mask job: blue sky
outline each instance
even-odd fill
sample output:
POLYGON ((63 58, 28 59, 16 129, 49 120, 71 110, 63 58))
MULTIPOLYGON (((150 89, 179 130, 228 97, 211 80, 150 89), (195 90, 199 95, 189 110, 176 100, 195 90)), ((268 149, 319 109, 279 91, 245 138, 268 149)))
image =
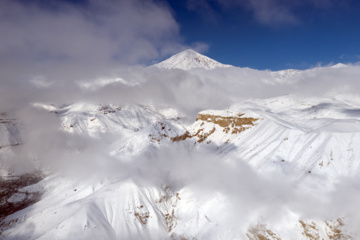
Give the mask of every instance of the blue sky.
POLYGON ((205 42, 208 46, 208 50, 204 54, 220 62, 237 66, 259 69, 269 69, 276 70, 288 68, 305 69, 320 65, 326 65, 339 62, 352 63, 360 61, 360 5, 357 1, 347 0, 342 1, 336 0, 307 1, 255 0, 258 4, 250 5, 251 0, 225 0, 221 1, 211 0, 186 1, 170 0, 169 4, 173 10, 174 16, 180 27, 180 34, 185 42, 189 44, 193 42, 205 42))

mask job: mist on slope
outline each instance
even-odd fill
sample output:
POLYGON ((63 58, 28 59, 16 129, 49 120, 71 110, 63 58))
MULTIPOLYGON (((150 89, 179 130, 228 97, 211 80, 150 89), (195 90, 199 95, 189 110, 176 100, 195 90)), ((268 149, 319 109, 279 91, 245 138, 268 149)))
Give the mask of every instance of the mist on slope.
MULTIPOLYGON (((118 77, 111 74, 103 77, 109 79, 121 77, 125 82, 116 82, 93 89, 83 89, 74 75, 72 81, 54 81, 50 86, 40 87, 30 81, 8 81, 4 77, 1 82, 0 95, 0 105, 1 113, 5 112, 17 120, 22 126, 21 131, 22 137, 26 143, 24 153, 31 149, 38 149, 42 152, 44 144, 50 145, 46 149, 57 149, 60 153, 62 147, 67 148, 66 143, 60 143, 62 138, 68 139, 76 137, 60 132, 59 122, 55 115, 33 107, 33 103, 44 103, 58 106, 80 102, 84 102, 100 104, 116 104, 120 105, 133 104, 153 105, 157 107, 171 107, 179 110, 189 116, 190 121, 195 119, 197 112, 208 109, 224 109, 245 99, 258 98, 267 98, 289 94, 302 97, 335 97, 339 96, 348 101, 358 102, 357 91, 360 87, 357 77, 360 73, 360 66, 348 66, 347 68, 337 69, 327 67, 308 70, 285 82, 279 82, 271 76, 270 72, 239 68, 217 69, 209 71, 203 70, 184 71, 175 69, 169 70, 146 69, 139 67, 118 68, 118 77), (125 84, 132 81, 133 85, 125 84)), ((90 78, 89 82, 96 80, 97 76, 90 78)), ((26 154, 20 158, 27 162, 26 154)))
MULTIPOLYGON (((24 144, 15 150, 13 156, 7 160, 18 173, 30 171, 34 168, 33 161, 45 169, 86 176, 96 172, 103 176, 116 176, 116 179, 138 179, 141 183, 146 182, 160 185, 172 183, 176 187, 191 186, 199 191, 199 195, 211 197, 213 192, 220 192, 229 197, 232 206, 238 214, 226 216, 226 224, 243 223, 244 232, 249 223, 246 219, 256 216, 260 217, 265 221, 282 221, 283 213, 290 209, 301 216, 318 219, 328 219, 344 216, 349 217, 349 222, 356 222, 359 215, 351 206, 360 198, 354 180, 346 179, 333 192, 314 195, 303 190, 294 188, 295 184, 277 176, 264 177, 259 175, 245 163, 238 160, 235 167, 224 165, 222 160, 207 152, 189 153, 171 149, 172 153, 165 153, 148 160, 145 155, 129 164, 119 162, 108 155, 109 145, 120 137, 109 134, 101 134, 100 138, 94 139, 79 135, 65 133, 60 128, 60 122, 53 113, 34 107, 33 103, 44 103, 58 106, 80 102, 123 105, 128 104, 152 105, 156 107, 166 106, 178 109, 194 120, 198 111, 209 109, 224 109, 245 99, 258 98, 267 98, 289 94, 301 97, 334 97, 341 95, 356 103, 356 91, 360 88, 357 77, 360 73, 360 66, 349 66, 343 69, 336 69, 328 67, 308 70, 297 76, 284 82, 280 82, 273 78, 270 72, 236 68, 205 71, 200 69, 191 71, 146 69, 138 67, 119 67, 116 74, 103 75, 107 79, 121 77, 126 82, 116 82, 90 89, 83 89, 77 76, 70 76, 72 81, 45 79, 53 83, 45 87, 31 81, 1 81, 0 96, 1 111, 15 117, 21 126, 21 134, 24 144), (339 193, 351 193, 351 200, 344 200, 339 193)), ((98 77, 87 77, 89 82, 96 81, 98 77)))
POLYGON ((301 97, 336 97, 341 95, 343 99, 356 103, 360 102, 358 98, 360 67, 356 65, 339 68, 324 67, 307 70, 296 76, 282 81, 273 78, 270 71, 260 71, 244 68, 217 69, 208 71, 197 69, 190 71, 145 68, 139 65, 145 60, 154 59, 185 48, 179 39, 178 26, 166 6, 150 1, 146 4, 140 1, 120 1, 116 8, 109 8, 111 0, 101 4, 90 0, 89 12, 85 12, 71 5, 54 5, 66 11, 54 16, 47 6, 40 7, 29 3, 28 8, 18 1, 3 1, 0 10, 0 27, 5 30, 6 39, 0 45, 0 113, 6 113, 18 122, 23 142, 5 162, 10 163, 17 173, 32 171, 37 165, 52 172, 61 172, 82 176, 90 176, 95 172, 102 178, 126 179, 130 178, 142 183, 159 185, 170 184, 176 189, 189 186, 196 191, 199 197, 210 198, 215 191, 228 196, 231 207, 237 214, 225 213, 226 224, 231 228, 236 223, 246 229, 250 217, 260 217, 267 221, 281 221, 284 212, 289 209, 301 216, 318 219, 348 216, 350 223, 358 223, 360 215, 354 207, 360 198, 357 178, 343 179, 334 187, 334 191, 316 194, 297 188, 283 176, 262 176, 241 160, 228 163, 206 150, 190 152, 184 149, 174 147, 164 152, 157 152, 152 158, 142 155, 129 162, 119 161, 108 155, 109 144, 122 137, 107 133, 96 139, 61 131, 59 119, 53 113, 34 107, 33 103, 44 103, 58 106, 80 102, 123 105, 128 104, 137 104, 172 107, 186 114, 191 119, 195 119, 197 112, 208 109, 224 109, 242 100, 254 98, 267 98, 289 94, 301 97), (116 78, 125 79, 93 88, 83 88, 81 83, 116 78), (45 23, 46 30, 55 27, 46 37, 39 23, 45 23), (99 21, 89 22, 87 16, 91 12, 99 21), (14 36, 19 36, 19 42, 13 42, 14 36), (71 40, 63 37, 73 35, 71 40), (67 29, 64 33, 56 29, 67 29), (122 23, 121 28, 114 23, 122 23), (143 16, 144 8, 148 13, 143 16), (69 30, 64 26, 73 26, 69 30))
MULTIPOLYGON (((245 99, 258 98, 266 98, 289 94, 301 97, 336 97, 340 95, 346 100, 358 103, 355 92, 360 88, 357 77, 360 73, 360 66, 349 66, 343 69, 335 69, 327 67, 309 70, 285 82, 280 82, 272 77, 271 72, 237 68, 206 71, 200 69, 191 71, 146 69, 138 67, 119 67, 116 74, 104 75, 108 79, 120 77, 126 82, 116 82, 90 89, 84 89, 74 75, 72 81, 46 80, 53 83, 46 87, 30 81, 1 81, 1 111, 10 114, 20 123, 21 135, 24 144, 15 150, 13 156, 7 160, 18 173, 30 171, 36 166, 55 172, 61 172, 87 179, 95 173, 101 178, 120 180, 131 179, 140 183, 159 186, 170 185, 175 189, 188 187, 195 191, 200 199, 211 199, 215 191, 227 197, 230 210, 223 213, 222 222, 232 230, 241 226, 241 232, 246 232, 250 224, 256 224, 259 219, 265 222, 283 222, 285 213, 289 210, 304 218, 317 219, 332 219, 345 215, 349 223, 357 223, 360 215, 353 207, 360 198, 356 179, 345 179, 335 186, 333 191, 316 193, 299 188, 284 176, 262 176, 239 159, 232 164, 224 164, 224 160, 214 156, 212 152, 202 151, 188 152, 184 149, 170 148, 167 152, 159 153, 151 157, 143 155, 126 163, 109 156, 109 145, 122 137, 111 134, 102 134, 97 138, 65 133, 60 128, 60 122, 54 113, 34 107, 33 103, 44 103, 58 106, 80 102, 123 105, 128 104, 152 105, 160 108, 166 106, 178 109, 194 120, 198 111, 209 109, 224 109, 245 99)), ((88 78, 90 82, 99 79, 95 76, 88 78)), ((349 228, 356 232, 356 226, 350 224, 349 228)))
MULTIPOLYGON (((309 219, 317 221, 324 221, 333 220, 341 217, 345 217, 346 228, 356 236, 360 234, 356 223, 359 221, 360 212, 356 209, 356 204, 360 199, 359 186, 358 182, 359 170, 351 177, 345 177, 337 180, 332 189, 320 188, 312 189, 298 184, 287 175, 276 172, 264 174, 259 172, 240 159, 224 159, 217 155, 211 149, 201 149, 191 152, 184 148, 177 146, 155 151, 150 156, 146 153, 134 158, 129 162, 117 162, 117 167, 107 170, 107 173, 111 172, 113 178, 131 179, 141 186, 168 186, 175 192, 183 190, 190 192, 191 199, 186 197, 186 201, 195 202, 195 206, 210 210, 206 213, 213 220, 228 229, 236 229, 236 233, 228 236, 243 237, 250 227, 259 223, 266 223, 281 226, 284 230, 291 219, 289 212, 304 220, 309 219), (218 204, 212 203, 215 198, 218 204), (122 169, 119 172, 113 169, 122 169), (210 215, 216 213, 219 215, 210 215)), ((289 233, 292 237, 294 229, 290 229, 289 233)), ((211 230, 205 229, 210 235, 211 230)), ((193 213, 191 217, 199 216, 193 213)))

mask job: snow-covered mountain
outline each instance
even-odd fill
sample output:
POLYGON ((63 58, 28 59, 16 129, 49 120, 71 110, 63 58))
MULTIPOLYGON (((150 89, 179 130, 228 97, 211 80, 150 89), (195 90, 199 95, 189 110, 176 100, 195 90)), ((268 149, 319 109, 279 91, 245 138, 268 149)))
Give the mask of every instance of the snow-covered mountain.
MULTIPOLYGON (((225 188, 243 187, 240 174, 243 170, 235 166, 244 160, 257 172, 263 175, 280 175, 295 183, 294 187, 325 194, 340 177, 353 176, 359 168, 360 122, 359 108, 335 99, 299 99, 289 96, 263 100, 251 100, 240 103, 224 110, 208 110, 200 112, 190 126, 181 120, 181 114, 166 114, 170 110, 157 110, 151 107, 137 106, 97 105, 81 103, 57 108, 43 106, 58 116, 62 129, 70 134, 90 136, 101 139, 99 134, 108 132, 119 135, 119 139, 105 148, 112 161, 122 163, 122 168, 127 167, 129 172, 136 170, 138 177, 115 174, 105 176, 100 173, 84 178, 57 174, 46 177, 38 183, 19 189, 17 194, 32 193, 42 193, 41 200, 29 207, 8 216, 2 225, 2 235, 8 239, 30 238, 35 239, 67 239, 71 238, 84 239, 104 238, 109 239, 232 239, 246 237, 250 239, 331 239, 335 236, 348 240, 349 234, 344 229, 345 219, 340 216, 330 219, 314 219, 303 217, 291 208, 285 211, 282 219, 275 223, 259 220, 256 216, 261 217, 261 212, 252 211, 252 217, 233 206, 232 193, 225 188), (183 184, 176 183, 177 178, 200 175, 217 186, 216 192, 197 189, 198 178, 182 179, 183 184), (256 218, 243 224, 248 227, 243 232, 237 230, 237 225, 229 226, 233 220, 240 221, 241 217, 231 216, 234 211, 239 211, 245 217, 256 218), (230 167, 235 170, 234 182, 224 179, 226 186, 218 182, 222 177, 221 171, 230 167), (206 150, 211 157, 205 161, 195 158, 187 160, 182 151, 195 155, 206 150), (181 162, 174 163, 169 156, 183 158, 181 162), (213 162, 211 155, 225 162, 213 162), (217 170, 220 178, 211 175, 217 170), (155 182, 146 178, 153 178, 156 173, 155 182), (201 164, 204 168, 196 168, 197 164, 201 164), (165 152, 174 151, 175 155, 165 152), (31 226, 37 226, 30 231, 31 226)), ((20 197, 13 197, 13 201, 21 201, 20 197)))
POLYGON ((174 55, 168 59, 165 60, 157 64, 153 65, 154 66, 159 68, 168 69, 176 69, 189 70, 197 68, 211 69, 218 68, 222 68, 231 67, 231 65, 228 65, 222 64, 208 57, 198 53, 191 49, 189 49, 174 55))
POLYGON ((259 88, 261 96, 271 91, 275 94, 300 88, 303 80, 312 87, 325 86, 314 81, 350 72, 351 79, 358 73, 356 68, 348 67, 307 70, 262 71, 230 67, 219 63, 188 49, 155 66, 169 71, 144 71, 144 76, 154 76, 147 79, 139 74, 139 82, 126 81, 119 77, 114 81, 85 80, 78 85, 79 89, 90 95, 91 99, 65 104, 31 103, 29 108, 17 114, 0 113, 0 194, 0 239, 248 239, 252 240, 323 239, 357 239, 358 203, 358 175, 360 168, 360 100, 352 95, 333 94, 327 97, 315 95, 279 94, 274 97, 252 97, 259 88), (104 90, 116 92, 111 98, 97 98, 117 101, 104 104, 94 103, 95 94, 105 95, 104 90), (23 175, 14 174, 25 166, 37 171, 23 175), (214 71, 190 71, 195 68, 218 69, 214 71), (153 96, 155 101, 149 101, 148 93, 165 96, 153 96), (124 101, 123 95, 139 100, 124 101), (219 103, 221 107, 210 107, 219 103), (187 71, 171 70, 179 68, 187 71))

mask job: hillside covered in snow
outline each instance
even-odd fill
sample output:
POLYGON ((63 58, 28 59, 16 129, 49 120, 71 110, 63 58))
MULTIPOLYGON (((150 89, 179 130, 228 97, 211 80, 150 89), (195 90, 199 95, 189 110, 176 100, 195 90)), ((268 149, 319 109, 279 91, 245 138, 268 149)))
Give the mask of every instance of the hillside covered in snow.
POLYGON ((19 105, 16 101, 13 106, 0 114, 0 137, 1 209, 6 209, 6 214, 1 214, 0 239, 271 239, 357 239, 360 235, 358 228, 360 213, 357 207, 360 196, 358 185, 360 165, 360 100, 358 96, 360 67, 356 65, 347 65, 340 67, 319 67, 307 70, 287 70, 275 72, 233 67, 219 63, 192 50, 187 50, 149 68, 123 69, 120 76, 105 76, 110 81, 86 80, 70 82, 68 86, 28 87, 32 95, 19 105))

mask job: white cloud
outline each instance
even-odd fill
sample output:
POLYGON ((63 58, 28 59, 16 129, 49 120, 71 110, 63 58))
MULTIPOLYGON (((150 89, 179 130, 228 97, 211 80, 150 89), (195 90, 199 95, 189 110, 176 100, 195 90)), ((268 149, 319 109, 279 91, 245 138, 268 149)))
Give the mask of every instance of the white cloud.
POLYGON ((173 18, 169 9, 164 5, 151 1, 128 0, 116 1, 111 0, 101 1, 90 1, 83 5, 74 5, 62 2, 53 2, 55 8, 47 8, 38 3, 25 3, 18 1, 10 1, 6 0, 1 2, 0 14, 2 34, 3 38, 0 47, 2 57, 8 56, 12 59, 24 58, 23 61, 34 60, 40 63, 51 61, 58 63, 64 61, 77 61, 96 62, 117 60, 121 63, 135 63, 142 59, 154 58, 158 56, 158 49, 176 42, 178 35, 178 26, 173 18))
POLYGON ((40 88, 46 88, 50 87, 53 83, 53 82, 48 81, 42 76, 36 76, 34 77, 29 81, 37 87, 40 88))
MULTIPOLYGON (((54 85, 67 81, 84 80, 92 80, 114 71, 122 65, 140 64, 175 53, 188 47, 182 43, 179 33, 179 26, 173 17, 172 12, 166 4, 158 1, 126 0, 110 0, 100 1, 92 0, 86 1, 82 4, 74 4, 67 1, 19 1, 5 0, 0 2, 0 27, 1 31, 0 54, 0 79, 1 83, 27 80, 40 75, 49 82, 54 82, 54 85)), ((44 80, 32 80, 33 84, 44 87, 44 80)), ((205 49, 204 45, 199 44, 200 48, 205 49)))

